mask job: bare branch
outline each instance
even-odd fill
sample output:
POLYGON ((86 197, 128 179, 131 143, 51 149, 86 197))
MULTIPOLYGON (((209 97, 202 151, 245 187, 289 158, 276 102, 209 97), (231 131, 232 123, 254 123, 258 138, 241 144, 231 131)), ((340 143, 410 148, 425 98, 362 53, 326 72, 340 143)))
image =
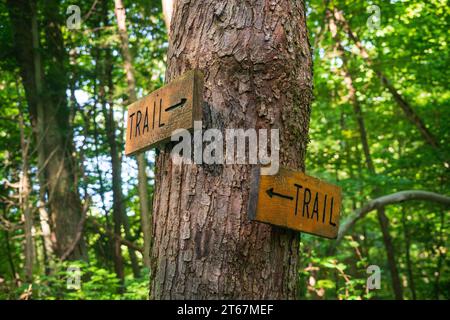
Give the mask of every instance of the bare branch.
POLYGON ((84 206, 82 212, 82 217, 78 225, 76 236, 73 242, 72 243, 63 255, 62 254, 61 261, 62 261, 66 260, 76 247, 82 236, 85 222, 87 218, 87 212, 89 208, 90 203, 90 199, 88 197, 84 204, 84 206))
POLYGON ((365 205, 361 208, 355 211, 345 222, 341 224, 338 235, 337 240, 335 245, 337 245, 348 232, 355 224, 359 220, 364 217, 373 210, 384 207, 388 205, 412 200, 419 200, 430 201, 440 203, 450 207, 450 197, 432 192, 416 190, 407 190, 387 195, 374 199, 370 201, 365 205))

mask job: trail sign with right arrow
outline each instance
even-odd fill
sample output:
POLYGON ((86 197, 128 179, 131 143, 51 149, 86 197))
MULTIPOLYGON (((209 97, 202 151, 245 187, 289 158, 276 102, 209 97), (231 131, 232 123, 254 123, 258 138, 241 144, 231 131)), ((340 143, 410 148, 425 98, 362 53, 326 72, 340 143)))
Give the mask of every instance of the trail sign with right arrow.
POLYGON ((128 156, 141 152, 170 140, 172 132, 177 129, 192 129, 194 121, 200 121, 202 117, 202 107, 203 75, 198 71, 194 70, 188 72, 161 88, 128 106, 127 125, 125 152, 128 156))
POLYGON ((313 177, 308 176, 301 172, 289 170, 281 168, 278 174, 273 176, 260 174, 260 168, 257 167, 252 170, 252 186, 250 192, 248 215, 250 219, 303 232, 309 233, 329 238, 336 238, 339 227, 339 220, 341 204, 341 189, 337 186, 325 182, 313 177))

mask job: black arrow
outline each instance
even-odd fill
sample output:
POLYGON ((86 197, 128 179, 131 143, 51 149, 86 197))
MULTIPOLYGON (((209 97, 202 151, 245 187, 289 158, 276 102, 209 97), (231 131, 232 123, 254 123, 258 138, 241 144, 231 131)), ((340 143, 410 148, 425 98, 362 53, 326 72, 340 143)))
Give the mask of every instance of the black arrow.
POLYGON ((277 196, 283 198, 291 200, 293 200, 293 197, 289 196, 274 192, 274 188, 273 187, 267 190, 266 191, 267 194, 272 198, 273 196, 277 196))
POLYGON ((187 99, 182 97, 180 102, 165 109, 166 113, 168 111, 170 111, 177 108, 184 106, 185 102, 186 104, 187 99))

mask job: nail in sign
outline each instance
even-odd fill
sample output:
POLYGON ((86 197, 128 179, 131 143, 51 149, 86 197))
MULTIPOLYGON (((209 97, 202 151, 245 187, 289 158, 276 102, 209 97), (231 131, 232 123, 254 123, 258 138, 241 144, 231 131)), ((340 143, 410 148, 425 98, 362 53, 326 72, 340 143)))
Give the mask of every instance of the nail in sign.
POLYGON ((203 75, 198 71, 194 70, 188 72, 161 88, 128 106, 127 125, 125 153, 128 156, 147 150, 170 140, 172 132, 177 129, 192 129, 194 121, 200 121, 202 116, 203 75))
POLYGON ((301 172, 280 168, 279 173, 273 176, 267 175, 260 175, 260 168, 254 168, 252 172, 252 186, 250 192, 248 215, 249 219, 316 235, 333 239, 337 237, 341 204, 341 189, 337 186, 325 182, 313 177, 308 176, 301 172))

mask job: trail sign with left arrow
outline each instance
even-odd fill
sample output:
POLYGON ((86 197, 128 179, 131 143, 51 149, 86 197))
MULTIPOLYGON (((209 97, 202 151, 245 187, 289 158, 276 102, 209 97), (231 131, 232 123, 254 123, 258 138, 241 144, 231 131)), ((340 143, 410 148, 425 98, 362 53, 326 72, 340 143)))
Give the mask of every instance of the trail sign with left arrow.
POLYGON ((328 183, 300 172, 281 168, 278 174, 273 176, 260 174, 260 168, 256 167, 252 171, 250 196, 248 210, 248 217, 253 220, 330 238, 336 238, 339 227, 339 219, 341 204, 341 189, 337 186, 328 183))
POLYGON ((156 146, 169 140, 173 131, 177 129, 192 129, 194 121, 200 121, 202 117, 202 109, 203 75, 198 71, 194 70, 188 72, 161 88, 128 106, 127 126, 125 150, 125 154, 129 156, 156 146))

